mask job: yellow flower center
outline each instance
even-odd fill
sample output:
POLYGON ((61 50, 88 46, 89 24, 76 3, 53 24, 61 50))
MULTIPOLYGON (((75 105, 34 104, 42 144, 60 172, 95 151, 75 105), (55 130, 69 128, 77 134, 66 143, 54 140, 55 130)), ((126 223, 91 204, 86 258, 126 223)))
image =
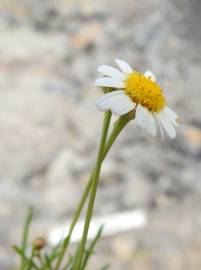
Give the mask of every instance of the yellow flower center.
POLYGON ((151 80, 151 79, 146 77, 142 74, 136 72, 132 72, 134 73, 129 74, 125 82, 125 91, 128 96, 132 99, 134 103, 139 104, 140 104, 148 109, 153 112, 158 112, 162 110, 165 107, 166 103, 165 96, 164 98, 163 92, 159 85, 151 80))

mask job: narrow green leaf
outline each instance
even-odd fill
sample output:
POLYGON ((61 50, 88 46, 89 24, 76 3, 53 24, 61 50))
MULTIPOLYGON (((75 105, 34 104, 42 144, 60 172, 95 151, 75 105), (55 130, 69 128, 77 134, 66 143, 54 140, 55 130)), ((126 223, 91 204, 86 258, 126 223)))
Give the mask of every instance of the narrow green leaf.
POLYGON ((61 247, 61 243, 60 243, 55 247, 53 248, 51 254, 49 255, 48 256, 50 262, 52 263, 60 254, 60 250, 59 250, 61 247))
POLYGON ((81 270, 84 270, 86 267, 89 259, 92 254, 93 256, 95 246, 96 246, 97 241, 98 241, 101 236, 103 230, 103 226, 101 226, 92 242, 91 243, 89 247, 85 252, 85 255, 84 256, 82 265, 81 270))
MULTIPOLYGON (((28 210, 27 217, 26 216, 23 232, 22 242, 21 246, 22 254, 25 254, 27 248, 29 233, 30 225, 32 220, 33 214, 33 209, 31 206, 28 210)), ((23 256, 21 256, 20 270, 25 270, 25 260, 23 256)))
POLYGON ((27 266, 28 263, 30 269, 30 267, 32 267, 36 269, 36 270, 40 270, 40 269, 34 262, 32 258, 28 258, 23 252, 23 250, 18 247, 15 245, 14 244, 13 248, 19 256, 23 259, 24 263, 24 267, 27 266))
POLYGON ((46 254, 44 254, 44 258, 48 269, 51 270, 53 269, 51 265, 51 261, 48 255, 46 254))
POLYGON ((30 260, 26 269, 27 270, 31 270, 33 268, 33 264, 34 252, 34 248, 32 248, 32 250, 30 260))

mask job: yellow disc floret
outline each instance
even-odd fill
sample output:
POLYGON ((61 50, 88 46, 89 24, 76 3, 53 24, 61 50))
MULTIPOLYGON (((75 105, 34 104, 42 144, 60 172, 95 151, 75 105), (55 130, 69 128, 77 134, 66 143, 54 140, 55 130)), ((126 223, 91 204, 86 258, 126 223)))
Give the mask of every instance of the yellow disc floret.
POLYGON ((159 85, 151 80, 151 79, 146 77, 142 74, 135 72, 131 73, 131 75, 130 73, 125 81, 125 90, 126 94, 130 96, 130 97, 136 104, 140 104, 148 109, 152 112, 158 112, 162 110, 165 106, 166 102, 163 92, 159 85))

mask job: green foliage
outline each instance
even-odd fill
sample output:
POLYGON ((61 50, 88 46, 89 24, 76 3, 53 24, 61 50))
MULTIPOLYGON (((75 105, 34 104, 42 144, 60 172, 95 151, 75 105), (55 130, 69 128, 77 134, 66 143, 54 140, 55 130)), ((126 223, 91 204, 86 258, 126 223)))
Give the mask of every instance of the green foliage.
POLYGON ((103 228, 103 226, 101 226, 92 242, 91 243, 89 247, 85 252, 83 260, 82 267, 81 269, 83 270, 86 269, 87 264, 89 260, 90 256, 94 254, 94 250, 97 242, 100 238, 102 234, 103 228))
MULTIPOLYGON (((30 243, 29 237, 31 224, 33 216, 33 208, 29 208, 25 221, 24 226, 21 246, 13 245, 13 250, 20 256, 20 261, 19 270, 55 270, 56 262, 60 256, 62 250, 63 244, 62 240, 56 247, 50 248, 46 247, 45 245, 41 247, 39 244, 39 246, 35 245, 36 241, 30 243)), ((95 253, 95 249, 96 245, 102 234, 103 226, 101 226, 94 238, 89 245, 84 254, 83 259, 82 265, 80 270, 86 270, 86 268, 92 255, 95 253)), ((78 253, 79 249, 79 243, 73 255, 69 254, 69 255, 63 258, 62 265, 59 269, 62 270, 74 270, 74 263, 78 253)), ((101 270, 105 270, 108 269, 106 264, 101 270)), ((36 238, 37 240, 42 238, 36 238)))
MULTIPOLYGON (((105 112, 102 133, 96 164, 92 172, 80 201, 74 214, 69 231, 64 240, 60 242, 57 247, 48 249, 45 243, 45 239, 40 237, 36 238, 32 245, 29 247, 29 232, 34 210, 30 208, 25 221, 21 246, 19 247, 15 245, 14 249, 20 257, 20 265, 19 270, 86 270, 89 260, 94 253, 95 247, 99 239, 100 239, 103 227, 99 229, 95 237, 87 249, 88 233, 91 221, 96 194, 97 191, 101 166, 111 147, 120 133, 129 121, 133 119, 133 113, 129 113, 119 118, 114 125, 110 134, 108 134, 111 118, 111 111, 105 112), (68 249, 74 228, 87 201, 88 201, 88 205, 85 219, 85 223, 82 236, 82 239, 78 245, 74 255, 68 255, 69 249, 68 249)), ((99 270, 107 270, 110 265, 105 265, 99 270)))

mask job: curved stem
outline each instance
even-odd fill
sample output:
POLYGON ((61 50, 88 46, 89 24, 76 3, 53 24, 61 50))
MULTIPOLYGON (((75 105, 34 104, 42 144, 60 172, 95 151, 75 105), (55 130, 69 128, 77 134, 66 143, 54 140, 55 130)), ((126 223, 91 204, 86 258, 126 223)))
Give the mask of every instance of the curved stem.
POLYGON ((82 259, 84 252, 86 244, 89 228, 92 216, 97 190, 98 185, 99 181, 99 178, 102 162, 105 153, 106 154, 107 154, 113 143, 123 128, 127 123, 130 119, 126 117, 120 117, 116 124, 114 128, 114 132, 111 135, 110 140, 106 147, 106 149, 104 149, 104 147, 106 140, 105 128, 105 124, 104 123, 103 128, 101 140, 98 154, 97 159, 96 165, 91 186, 91 192, 89 200, 87 212, 85 222, 82 238, 79 249, 78 256, 76 259, 75 263, 75 267, 72 268, 75 270, 80 270, 80 268, 82 264, 82 259))
MULTIPOLYGON (((68 236, 64 239, 60 255, 57 262, 55 267, 54 270, 58 270, 60 266, 66 251, 68 247, 73 230, 76 223, 79 218, 80 215, 85 203, 88 196, 89 192, 90 191, 93 177, 93 171, 92 173, 86 187, 78 206, 73 218, 69 231, 68 236)), ((106 140, 110 124, 112 113, 109 111, 105 113, 104 124, 104 137, 105 135, 104 141, 106 140)), ((105 144, 101 146, 104 149, 105 144)), ((104 158, 100 159, 103 160, 104 158)))
POLYGON ((89 228, 93 210, 96 195, 98 184, 99 177, 102 163, 102 157, 104 153, 104 149, 106 141, 107 135, 106 128, 107 118, 107 114, 105 114, 102 132, 99 149, 95 168, 93 176, 92 184, 91 189, 91 194, 90 194, 88 206, 86 216, 84 228, 82 238, 79 249, 75 264, 75 269, 79 270, 82 262, 82 258, 85 248, 89 228))
MULTIPOLYGON (((61 252, 59 258, 55 267, 54 270, 58 270, 60 266, 66 251, 67 251, 70 241, 73 230, 80 216, 82 210, 88 197, 89 193, 91 189, 93 177, 94 169, 92 173, 90 176, 81 199, 79 203, 76 211, 73 217, 67 237, 64 239, 61 252)), ((114 125, 113 129, 109 137, 105 146, 104 152, 102 157, 101 162, 103 162, 109 151, 114 142, 121 131, 129 121, 131 119, 128 115, 126 116, 120 117, 114 125)), ((109 128, 110 121, 108 121, 108 130, 109 128)), ((111 112, 110 114, 110 119, 111 121, 111 112)))

